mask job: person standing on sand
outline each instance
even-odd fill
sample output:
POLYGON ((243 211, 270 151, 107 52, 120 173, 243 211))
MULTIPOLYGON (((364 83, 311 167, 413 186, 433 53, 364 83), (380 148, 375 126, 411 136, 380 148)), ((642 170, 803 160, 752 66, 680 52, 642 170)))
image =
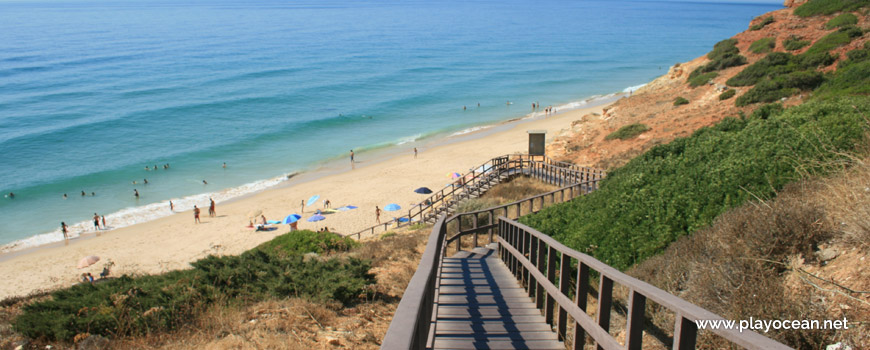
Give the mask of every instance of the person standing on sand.
POLYGON ((101 223, 104 230, 107 229, 105 216, 101 216, 101 223))
POLYGON ((417 159, 418 151, 416 147, 414 147, 414 159, 417 159))
POLYGON ((304 213, 305 200, 303 199, 301 202, 301 212, 304 213))
POLYGON ((215 205, 214 199, 210 198, 209 215, 211 217, 212 217, 216 216, 215 205))
POLYGON ((380 223, 380 217, 381 211, 377 205, 376 208, 376 220, 379 225, 380 223))
POLYGON ((195 223, 200 223, 200 209, 196 206, 194 206, 193 213, 194 213, 195 223))
POLYGON ((350 159, 351 163, 354 163, 354 153, 352 149, 350 151, 350 159))
POLYGON ((172 201, 170 199, 169 204, 170 211, 174 212, 174 206, 172 201))
POLYGON ((61 228, 64 239, 66 245, 68 245, 68 226, 62 220, 61 224, 61 228))
POLYGON ((94 213, 94 218, 93 216, 95 231, 96 231, 100 229, 100 216, 96 213, 94 213))

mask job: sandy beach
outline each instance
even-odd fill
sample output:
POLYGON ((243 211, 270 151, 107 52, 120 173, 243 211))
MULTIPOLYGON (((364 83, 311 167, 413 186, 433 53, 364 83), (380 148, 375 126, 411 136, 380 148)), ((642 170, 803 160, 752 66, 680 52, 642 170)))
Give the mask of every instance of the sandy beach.
POLYGON ((354 169, 348 160, 343 172, 330 167, 299 176, 306 179, 290 186, 271 189, 237 200, 218 204, 216 217, 208 217, 207 202, 202 209, 201 224, 195 224, 191 208, 176 208, 177 214, 153 221, 105 232, 98 237, 91 233, 70 241, 69 245, 57 244, 39 247, 0 257, 0 274, 9 277, 0 288, 0 298, 25 295, 36 291, 68 286, 77 283, 82 272, 90 272, 96 277, 108 259, 115 263, 111 274, 150 274, 188 267, 191 262, 211 254, 238 254, 289 230, 288 225, 278 225, 277 231, 257 232, 247 227, 251 210, 261 210, 268 220, 279 220, 290 213, 301 213, 303 217, 299 224, 299 229, 317 229, 326 226, 342 233, 352 233, 375 224, 375 206, 383 207, 392 202, 403 207, 394 214, 386 211, 381 214, 382 221, 407 213, 406 209, 426 197, 415 193, 414 189, 425 186, 437 191, 451 181, 445 175, 453 171, 463 173, 495 156, 527 151, 527 130, 548 130, 548 143, 561 129, 571 128, 571 123, 586 114, 601 111, 604 106, 573 110, 539 119, 510 122, 487 131, 466 135, 458 142, 443 142, 431 147, 423 146, 415 160, 411 146, 400 154, 378 160, 366 159, 365 155, 357 155, 354 169), (333 208, 354 204, 358 209, 326 215, 326 219, 317 223, 304 221, 320 208, 324 199, 330 199, 333 208), (87 255, 98 255, 102 261, 86 269, 76 269, 76 262, 87 255), (300 212, 300 201, 316 194, 321 196, 318 203, 300 212))

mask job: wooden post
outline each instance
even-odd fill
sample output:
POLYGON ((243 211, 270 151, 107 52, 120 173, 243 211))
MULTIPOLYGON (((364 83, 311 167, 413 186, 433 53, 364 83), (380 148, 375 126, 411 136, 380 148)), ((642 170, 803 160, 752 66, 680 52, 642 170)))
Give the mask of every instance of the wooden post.
MULTIPOLYGON (((538 242, 538 260, 536 266, 539 271, 543 273, 547 273, 544 269, 545 260, 545 255, 547 252, 547 248, 543 242, 538 242)), ((544 305, 544 290, 539 284, 536 287, 536 297, 535 295, 536 306, 538 309, 542 309, 544 305)))
MULTIPOLYGON (((555 285, 556 283, 556 249, 551 246, 548 247, 547 262, 547 278, 549 282, 555 285)), ((548 324, 552 326, 554 321, 554 310, 555 306, 554 304, 555 300, 551 293, 546 293, 545 306, 545 319, 548 324)))
MULTIPOLYGON (((587 265, 581 261, 578 261, 578 268, 575 291, 575 297, 576 305, 584 312, 586 312, 587 304, 587 296, 589 289, 589 269, 587 265)), ((581 350, 584 348, 585 340, 585 333, 582 327, 575 321, 574 338, 574 342, 573 346, 574 350, 581 350)))
MULTIPOLYGON (((600 281, 598 303, 599 301, 596 317, 599 325, 604 331, 609 331, 610 317, 612 302, 612 294, 613 282, 608 276, 600 275, 600 281)), ((601 346, 596 343, 597 350, 604 350, 601 346)))
POLYGON ((473 234, 473 245, 472 249, 478 247, 478 231, 476 230, 478 226, 478 222, 479 218, 478 213, 473 214, 473 221, 472 228, 475 230, 473 234))
MULTIPOLYGON (((537 264, 538 260, 538 241, 536 237, 530 236, 529 260, 533 265, 537 264)), ((535 279, 533 275, 529 272, 528 277, 529 284, 528 282, 527 288, 528 296, 531 297, 535 295, 535 279)))
POLYGON ((673 347, 674 350, 694 350, 696 345, 697 331, 698 331, 696 323, 684 317, 678 313, 675 318, 674 342, 673 347))
MULTIPOLYGON (((570 265, 571 259, 569 255, 562 251, 561 254, 559 280, 559 286, 561 294, 565 296, 569 296, 570 274, 570 265)), ((564 341, 567 335, 566 333, 567 313, 564 305, 559 305, 557 334, 560 340, 564 341)))
POLYGON ((629 306, 629 311, 627 320, 626 341, 626 350, 642 350, 644 315, 646 297, 636 291, 632 291, 630 295, 629 306))

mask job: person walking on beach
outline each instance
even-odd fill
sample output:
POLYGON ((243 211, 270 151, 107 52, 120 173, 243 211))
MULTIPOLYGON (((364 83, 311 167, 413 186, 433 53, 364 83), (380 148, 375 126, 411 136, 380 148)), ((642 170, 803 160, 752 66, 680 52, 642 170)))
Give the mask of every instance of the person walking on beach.
POLYGON ((305 200, 303 199, 301 202, 301 212, 304 213, 305 200))
POLYGON ((211 198, 210 197, 209 215, 211 217, 212 217, 216 216, 215 205, 215 201, 211 198))
POLYGON ((381 211, 379 207, 377 205, 376 207, 376 220, 379 225, 380 223, 380 217, 381 211))
POLYGON ((134 195, 137 200, 139 199, 139 194, 137 189, 134 189, 134 195))
POLYGON ((414 147, 414 159, 417 159, 418 151, 416 147, 414 147))
POLYGON ((196 224, 200 223, 200 209, 196 206, 195 205, 193 210, 195 221, 196 224))
POLYGON ((353 150, 350 150, 350 159, 351 163, 354 163, 354 154, 353 150))
POLYGON ((101 216, 101 223, 104 230, 107 229, 105 216, 101 216))
POLYGON ((95 231, 96 231, 100 229, 100 216, 96 213, 94 213, 94 218, 93 216, 95 231))
POLYGON ((174 206, 172 201, 170 199, 169 204, 170 211, 174 212, 174 206))
POLYGON ((68 226, 62 220, 61 224, 61 228, 65 243, 65 245, 68 245, 68 226))

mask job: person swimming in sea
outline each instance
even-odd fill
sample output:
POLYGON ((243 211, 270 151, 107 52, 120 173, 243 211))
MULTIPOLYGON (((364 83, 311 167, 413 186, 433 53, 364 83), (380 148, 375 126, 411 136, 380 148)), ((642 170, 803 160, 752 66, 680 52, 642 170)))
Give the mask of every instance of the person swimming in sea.
POLYGON ((148 178, 144 179, 143 178, 143 183, 147 185, 148 184, 149 184, 148 180, 146 179, 148 178))
POLYGON ((139 193, 137 189, 134 189, 134 195, 136 199, 139 199, 139 193))
POLYGON ((205 186, 206 185, 208 184, 206 180, 202 180, 202 182, 205 186))
POLYGON ((14 199, 15 197, 14 193, 10 192, 6 197, 10 199, 14 199))
POLYGON ((67 199, 68 197, 66 193, 64 193, 62 197, 63 199, 67 199))
POLYGON ((81 196, 84 197, 86 196, 86 193, 83 189, 81 192, 81 196))

